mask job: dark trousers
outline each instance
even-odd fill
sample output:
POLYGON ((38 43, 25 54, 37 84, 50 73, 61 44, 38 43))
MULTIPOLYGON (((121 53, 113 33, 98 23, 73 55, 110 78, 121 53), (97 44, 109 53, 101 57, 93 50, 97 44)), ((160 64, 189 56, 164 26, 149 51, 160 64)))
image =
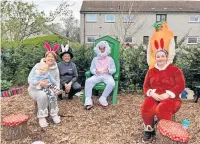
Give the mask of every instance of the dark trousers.
MULTIPOLYGON (((68 94, 68 99, 73 99, 74 94, 76 94, 76 93, 81 91, 81 86, 78 82, 74 82, 71 87, 70 92, 68 94)), ((63 89, 65 92, 65 86, 63 85, 60 86, 62 91, 63 89)), ((58 98, 61 99, 62 99, 62 94, 58 95, 58 98)))

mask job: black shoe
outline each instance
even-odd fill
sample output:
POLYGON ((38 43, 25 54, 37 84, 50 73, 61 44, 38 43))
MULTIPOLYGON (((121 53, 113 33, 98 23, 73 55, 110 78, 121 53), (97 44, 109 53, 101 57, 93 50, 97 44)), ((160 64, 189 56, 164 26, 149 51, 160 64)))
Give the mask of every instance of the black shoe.
POLYGON ((91 105, 86 105, 85 108, 86 110, 90 110, 94 107, 91 105))
POLYGON ((62 95, 58 95, 58 101, 63 100, 63 99, 62 95))
POLYGON ((152 137, 156 136, 156 131, 154 129, 152 132, 152 137))
POLYGON ((145 131, 142 139, 145 141, 149 141, 150 140, 152 136, 152 132, 149 132, 145 131))

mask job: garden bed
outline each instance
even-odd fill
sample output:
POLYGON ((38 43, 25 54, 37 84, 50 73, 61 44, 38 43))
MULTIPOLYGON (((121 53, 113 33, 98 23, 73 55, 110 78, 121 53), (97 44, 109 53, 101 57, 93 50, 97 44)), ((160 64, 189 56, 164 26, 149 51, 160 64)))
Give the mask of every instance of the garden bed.
MULTIPOLYGON (((21 94, 11 97, 1 98, 1 119, 6 116, 12 114, 16 114, 20 113, 25 114, 29 116, 28 125, 29 132, 28 137, 20 140, 11 141, 5 141, 2 137, 1 142, 3 144, 31 144, 32 142, 40 140, 45 142, 45 144, 112 144, 132 144, 141 143, 141 137, 143 129, 142 122, 140 114, 140 106, 145 97, 140 95, 126 94, 121 93, 118 99, 118 104, 109 106, 109 109, 103 109, 96 104, 97 100, 97 97, 94 97, 95 106, 92 110, 88 111, 84 110, 81 99, 77 97, 70 101, 68 100, 63 100, 58 102, 62 122, 56 125, 51 122, 49 127, 43 129, 39 127, 37 119, 34 112, 34 103, 27 93, 27 90, 21 94)), ((198 144, 200 141, 200 102, 196 103, 188 102, 184 102, 180 111, 176 115, 176 121, 179 122, 183 120, 183 119, 187 119, 191 121, 191 124, 188 130, 191 135, 191 139, 190 144, 198 144)), ((156 138, 151 143, 156 144, 156 138)))

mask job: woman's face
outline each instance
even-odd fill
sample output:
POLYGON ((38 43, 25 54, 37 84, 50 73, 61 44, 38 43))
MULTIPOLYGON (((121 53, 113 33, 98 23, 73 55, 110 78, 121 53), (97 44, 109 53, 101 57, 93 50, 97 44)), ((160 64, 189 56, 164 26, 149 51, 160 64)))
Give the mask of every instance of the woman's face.
POLYGON ((99 47, 100 52, 103 53, 105 52, 105 47, 99 47))
POLYGON ((50 66, 53 66, 55 62, 55 58, 53 54, 52 53, 48 53, 45 58, 46 63, 50 66))
POLYGON ((67 53, 63 55, 62 58, 65 62, 69 62, 71 60, 71 56, 67 53))
POLYGON ((167 56, 164 52, 160 51, 156 53, 156 62, 158 66, 164 66, 167 62, 167 56))

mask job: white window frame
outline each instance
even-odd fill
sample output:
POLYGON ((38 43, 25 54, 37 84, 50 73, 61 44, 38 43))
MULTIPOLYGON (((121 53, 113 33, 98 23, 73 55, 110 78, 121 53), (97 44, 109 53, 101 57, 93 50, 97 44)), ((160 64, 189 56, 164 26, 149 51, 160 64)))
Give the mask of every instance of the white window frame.
POLYGON ((97 18, 97 14, 86 14, 86 22, 97 22, 97 18), (89 16, 96 16, 96 18, 93 20, 89 20, 88 17, 89 16))
POLYGON ((192 15, 190 16, 189 17, 189 22, 193 23, 197 23, 200 22, 200 15, 192 15), (192 18, 194 16, 198 16, 198 20, 196 21, 191 20, 191 16, 192 18))
POLYGON ((115 21, 115 15, 113 14, 105 14, 105 23, 114 23, 115 21), (114 16, 114 20, 112 21, 106 19, 107 17, 108 16, 114 16))
POLYGON ((87 35, 86 38, 86 43, 91 43, 89 44, 93 43, 95 42, 89 42, 88 41, 88 37, 94 37, 94 41, 98 38, 97 37, 96 35, 87 35))
POLYGON ((167 14, 156 14, 156 22, 158 22, 167 21, 167 14), (161 20, 162 15, 163 16, 165 16, 165 20, 161 20), (160 16, 159 21, 158 18, 157 20, 158 16, 160 16))
POLYGON ((134 23, 134 15, 124 15, 123 18, 124 18, 123 22, 125 23, 129 22, 134 23), (129 17, 128 21, 125 20, 125 17, 129 17), (133 17, 133 20, 130 21, 130 17, 133 17))
POLYGON ((189 36, 187 39, 187 44, 198 44, 199 42, 199 37, 197 36, 189 36), (189 43, 189 38, 196 38, 197 39, 196 43, 189 43))

